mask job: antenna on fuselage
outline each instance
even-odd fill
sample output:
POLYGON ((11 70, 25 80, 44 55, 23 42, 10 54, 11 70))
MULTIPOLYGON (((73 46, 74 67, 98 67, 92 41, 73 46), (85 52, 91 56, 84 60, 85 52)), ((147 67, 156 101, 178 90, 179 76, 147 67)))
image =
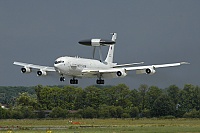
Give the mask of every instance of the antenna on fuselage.
POLYGON ((96 51, 96 47, 99 47, 99 51, 100 61, 103 61, 102 56, 101 46, 107 46, 114 45, 116 42, 116 35, 118 34, 114 33, 110 33, 112 34, 112 38, 111 40, 99 39, 88 39, 80 41, 79 40, 79 44, 86 45, 86 46, 90 46, 94 47, 93 50, 92 56, 94 60, 95 53, 96 51))

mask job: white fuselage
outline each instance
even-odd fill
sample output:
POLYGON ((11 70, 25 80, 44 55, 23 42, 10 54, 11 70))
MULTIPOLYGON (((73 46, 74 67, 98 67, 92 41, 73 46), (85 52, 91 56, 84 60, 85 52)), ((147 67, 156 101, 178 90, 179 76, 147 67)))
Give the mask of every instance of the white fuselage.
MULTIPOLYGON (((84 74, 83 75, 82 70, 86 69, 85 70, 89 69, 91 70, 108 69, 114 66, 114 63, 110 64, 108 64, 98 61, 100 60, 90 59, 76 57, 72 57, 64 56, 66 57, 61 57, 57 59, 56 60, 54 64, 55 69, 62 75, 66 75, 72 77, 80 77, 78 78, 85 77, 89 77, 87 78, 94 77, 98 77, 101 75, 92 74, 93 73, 88 74, 84 74)), ((102 74, 101 77, 106 78, 111 78, 116 77, 115 74, 104 74, 103 76, 102 74)))

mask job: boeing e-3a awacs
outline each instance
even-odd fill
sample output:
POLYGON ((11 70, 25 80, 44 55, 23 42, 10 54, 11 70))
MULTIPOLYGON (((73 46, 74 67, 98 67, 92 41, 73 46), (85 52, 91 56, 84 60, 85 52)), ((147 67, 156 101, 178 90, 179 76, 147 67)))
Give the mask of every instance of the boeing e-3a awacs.
MULTIPOLYGON (((109 49, 105 61, 101 61, 94 59, 89 59, 77 57, 72 57, 66 56, 57 58, 54 63, 54 67, 53 67, 38 65, 31 64, 19 62, 14 62, 13 64, 17 65, 22 66, 21 71, 23 73, 30 73, 33 69, 37 69, 37 75, 40 76, 45 76, 50 72, 55 72, 59 73, 60 77, 60 81, 65 81, 65 76, 71 77, 70 82, 70 84, 78 84, 78 78, 97 78, 96 83, 99 84, 104 84, 104 79, 107 78, 114 78, 123 77, 127 76, 128 72, 131 71, 136 71, 136 74, 148 74, 150 75, 155 74, 157 68, 171 67, 175 66, 179 66, 183 64, 190 64, 186 62, 171 63, 169 64, 152 65, 142 66, 132 66, 135 65, 141 64, 144 62, 138 63, 122 64, 118 65, 117 63, 113 63, 113 59, 114 49, 115 44, 111 44, 113 45, 109 45, 109 49)), ((116 33, 114 33, 111 40, 115 41, 116 37, 116 33)), ((99 42, 94 42, 97 43, 99 42)))

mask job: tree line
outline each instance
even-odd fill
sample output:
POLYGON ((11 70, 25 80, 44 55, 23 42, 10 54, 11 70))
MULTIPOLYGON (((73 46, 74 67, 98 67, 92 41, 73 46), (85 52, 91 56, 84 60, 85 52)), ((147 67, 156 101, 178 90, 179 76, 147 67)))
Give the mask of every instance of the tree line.
POLYGON ((177 87, 176 85, 172 85, 164 89, 159 88, 155 86, 148 86, 144 84, 140 85, 139 89, 134 89, 130 88, 124 84, 120 84, 115 86, 89 86, 83 89, 79 87, 73 86, 44 86, 40 85, 30 88, 34 90, 34 94, 32 91, 26 92, 20 92, 16 98, 12 102, 8 102, 9 105, 7 109, 0 108, 0 119, 13 118, 17 119, 28 118, 44 118, 47 111, 49 111, 48 117, 55 118, 72 118, 70 117, 79 118, 136 118, 145 117, 149 118, 153 117, 178 118, 186 117, 193 118, 200 118, 200 87, 189 84, 187 84, 182 88, 177 87))

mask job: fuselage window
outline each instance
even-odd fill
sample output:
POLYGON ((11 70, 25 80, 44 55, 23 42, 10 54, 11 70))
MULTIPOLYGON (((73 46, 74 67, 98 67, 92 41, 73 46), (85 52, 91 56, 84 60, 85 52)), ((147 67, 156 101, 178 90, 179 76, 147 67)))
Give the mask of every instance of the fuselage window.
POLYGON ((64 61, 55 61, 55 64, 64 63, 64 61))

